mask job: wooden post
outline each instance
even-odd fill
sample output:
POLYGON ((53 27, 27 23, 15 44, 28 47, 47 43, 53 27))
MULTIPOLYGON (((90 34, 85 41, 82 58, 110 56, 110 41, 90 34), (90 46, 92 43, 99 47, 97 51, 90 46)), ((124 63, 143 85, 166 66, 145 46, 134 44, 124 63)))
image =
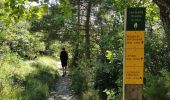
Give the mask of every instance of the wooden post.
POLYGON ((125 100, 142 100, 142 85, 125 85, 125 100))

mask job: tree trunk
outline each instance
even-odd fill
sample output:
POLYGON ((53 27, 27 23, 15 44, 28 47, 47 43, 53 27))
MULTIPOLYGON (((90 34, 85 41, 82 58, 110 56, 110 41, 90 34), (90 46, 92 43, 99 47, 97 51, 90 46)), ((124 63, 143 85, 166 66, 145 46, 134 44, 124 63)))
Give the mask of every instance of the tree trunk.
POLYGON ((166 36, 166 38, 168 45, 169 51, 170 49, 170 0, 153 0, 153 2, 155 2, 160 9, 160 13, 161 21, 162 21, 166 36))
POLYGON ((79 47, 80 39, 80 0, 78 0, 77 3, 78 6, 77 7, 78 11, 77 12, 78 19, 77 17, 77 27, 76 25, 77 29, 77 38, 78 38, 75 45, 76 45, 75 48, 75 50, 73 58, 73 65, 76 66, 79 64, 77 63, 80 57, 79 47))
POLYGON ((92 3, 91 5, 91 0, 89 0, 87 7, 87 11, 86 20, 85 26, 86 40, 86 59, 90 59, 90 53, 91 55, 90 50, 90 17, 91 11, 91 7, 92 3))

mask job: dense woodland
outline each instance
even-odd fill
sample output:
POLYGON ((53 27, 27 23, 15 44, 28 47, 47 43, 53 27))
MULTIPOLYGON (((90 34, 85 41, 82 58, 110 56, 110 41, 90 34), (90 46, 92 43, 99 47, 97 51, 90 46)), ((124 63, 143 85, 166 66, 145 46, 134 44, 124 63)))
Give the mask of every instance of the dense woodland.
POLYGON ((69 54, 69 65, 70 77, 72 81, 72 88, 75 94, 79 96, 81 100, 122 100, 123 59, 124 41, 124 31, 125 9, 128 7, 146 7, 145 44, 145 74, 143 88, 143 100, 170 100, 170 0, 53 0, 57 2, 49 2, 50 0, 39 0, 43 2, 36 0, 0 0, 0 100, 45 100, 48 98, 50 91, 54 90, 54 85, 57 80, 58 74, 55 64, 59 59, 59 54, 62 47, 65 47, 69 54), (37 2, 36 6, 31 3, 37 2))

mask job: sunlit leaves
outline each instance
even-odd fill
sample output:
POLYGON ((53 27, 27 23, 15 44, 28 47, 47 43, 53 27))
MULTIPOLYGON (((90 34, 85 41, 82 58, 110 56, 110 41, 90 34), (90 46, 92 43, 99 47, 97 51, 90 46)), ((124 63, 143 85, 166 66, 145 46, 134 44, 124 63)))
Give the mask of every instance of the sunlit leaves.
POLYGON ((10 12, 9 17, 13 17, 15 20, 19 19, 22 15, 23 14, 24 14, 25 7, 24 6, 24 0, 6 0, 4 4, 4 8, 7 13, 9 12, 9 14, 10 12))
POLYGON ((37 15, 38 19, 40 19, 45 15, 47 14, 48 10, 48 6, 46 5, 41 6, 38 10, 37 15))
POLYGON ((158 11, 158 7, 154 4, 149 2, 146 3, 147 8, 146 11, 147 12, 146 15, 147 20, 149 18, 153 18, 154 21, 156 21, 160 20, 158 11))
POLYGON ((68 1, 70 0, 62 0, 60 3, 59 8, 61 8, 64 14, 64 16, 65 18, 70 17, 70 16, 72 13, 73 8, 70 2, 68 1))
POLYGON ((113 62, 114 58, 114 56, 112 52, 108 50, 106 52, 106 56, 108 60, 109 58, 110 62, 113 62))
POLYGON ((6 1, 1 0, 0 3, 0 7, 3 9, 0 9, 0 18, 4 23, 8 24, 12 21, 10 20, 13 20, 17 22, 21 19, 25 17, 26 18, 30 20, 30 19, 34 19, 36 17, 39 19, 41 19, 43 15, 47 14, 48 9, 48 5, 46 4, 44 4, 40 6, 41 5, 37 6, 39 5, 35 6, 32 6, 31 2, 33 1, 27 0, 4 0, 6 1), (30 7, 27 7, 28 6, 30 7))

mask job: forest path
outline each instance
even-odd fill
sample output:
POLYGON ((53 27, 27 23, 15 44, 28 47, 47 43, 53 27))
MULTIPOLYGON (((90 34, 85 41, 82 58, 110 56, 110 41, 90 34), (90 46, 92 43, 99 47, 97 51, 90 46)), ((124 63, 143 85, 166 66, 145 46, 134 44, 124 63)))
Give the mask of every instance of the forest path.
POLYGON ((74 95, 72 90, 71 89, 71 81, 68 75, 68 71, 67 70, 67 75, 63 77, 62 76, 62 69, 61 64, 58 60, 57 65, 57 66, 59 73, 59 78, 57 82, 55 87, 56 87, 54 92, 51 92, 50 94, 50 98, 49 96, 48 100, 78 100, 76 96, 74 95))

